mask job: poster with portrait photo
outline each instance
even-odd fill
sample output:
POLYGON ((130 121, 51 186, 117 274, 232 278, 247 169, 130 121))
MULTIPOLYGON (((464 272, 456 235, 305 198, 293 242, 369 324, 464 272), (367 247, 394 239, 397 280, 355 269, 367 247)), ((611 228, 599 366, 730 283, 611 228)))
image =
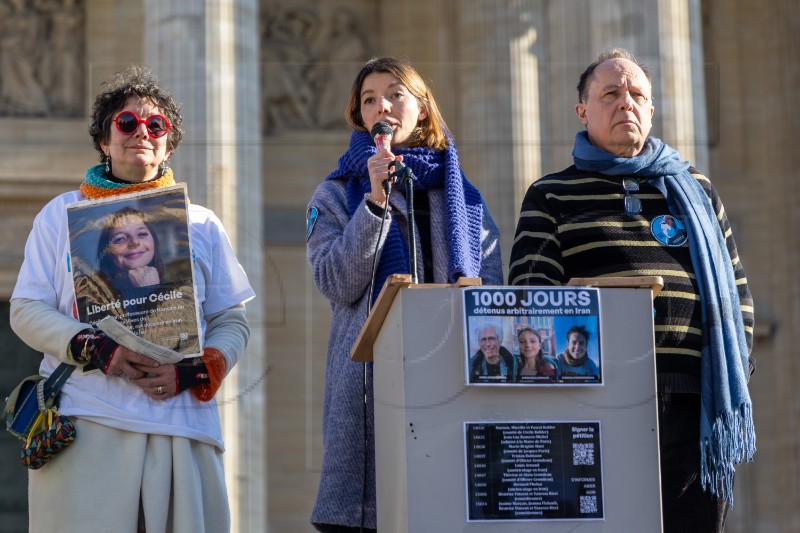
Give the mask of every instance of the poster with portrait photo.
POLYGON ((71 268, 79 320, 94 325, 109 315, 138 337, 187 357, 201 354, 202 350, 187 210, 188 202, 185 185, 180 185, 71 204, 67 208, 71 268))
POLYGON ((469 385, 491 385, 514 386, 539 385, 598 385, 603 383, 600 332, 600 310, 599 289, 576 287, 476 287, 463 289, 464 359, 465 382, 469 385))

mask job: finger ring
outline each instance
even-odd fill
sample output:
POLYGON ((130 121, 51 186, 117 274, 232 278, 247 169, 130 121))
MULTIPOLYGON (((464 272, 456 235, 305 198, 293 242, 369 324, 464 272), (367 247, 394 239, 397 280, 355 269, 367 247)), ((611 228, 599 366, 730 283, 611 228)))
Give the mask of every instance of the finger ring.
POLYGON ((162 386, 158 386, 156 390, 156 394, 159 395, 163 394, 163 388, 162 386))

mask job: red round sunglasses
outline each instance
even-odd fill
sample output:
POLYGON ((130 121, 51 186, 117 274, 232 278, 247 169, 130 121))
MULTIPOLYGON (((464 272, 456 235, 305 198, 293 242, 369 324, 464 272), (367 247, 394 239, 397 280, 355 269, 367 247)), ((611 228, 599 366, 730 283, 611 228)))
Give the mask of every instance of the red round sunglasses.
POLYGON ((119 132, 125 135, 132 135, 141 123, 145 125, 150 135, 154 138, 159 138, 167 134, 172 125, 167 118, 160 114, 154 114, 145 119, 140 118, 137 114, 131 111, 123 111, 113 120, 119 132))

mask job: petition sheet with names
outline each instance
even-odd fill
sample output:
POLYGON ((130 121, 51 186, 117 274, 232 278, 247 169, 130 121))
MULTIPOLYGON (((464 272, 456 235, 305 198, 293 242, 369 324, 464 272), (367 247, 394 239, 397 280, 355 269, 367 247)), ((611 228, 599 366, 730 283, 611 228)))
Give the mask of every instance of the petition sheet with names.
POLYGON ((483 422, 465 422, 465 430, 468 521, 596 520, 604 518, 600 426, 600 421, 549 421, 483 422))

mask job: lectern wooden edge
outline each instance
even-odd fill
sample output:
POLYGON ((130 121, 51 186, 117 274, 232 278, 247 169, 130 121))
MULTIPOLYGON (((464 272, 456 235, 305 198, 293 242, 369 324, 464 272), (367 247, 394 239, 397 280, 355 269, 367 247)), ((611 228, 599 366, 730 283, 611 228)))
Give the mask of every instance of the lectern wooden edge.
POLYGON ((373 346, 376 338, 386 318, 388 312, 399 290, 403 288, 455 288, 481 286, 483 281, 479 278, 460 277, 455 284, 412 284, 411 274, 393 274, 387 279, 356 340, 351 351, 351 359, 356 362, 373 362, 373 346))

